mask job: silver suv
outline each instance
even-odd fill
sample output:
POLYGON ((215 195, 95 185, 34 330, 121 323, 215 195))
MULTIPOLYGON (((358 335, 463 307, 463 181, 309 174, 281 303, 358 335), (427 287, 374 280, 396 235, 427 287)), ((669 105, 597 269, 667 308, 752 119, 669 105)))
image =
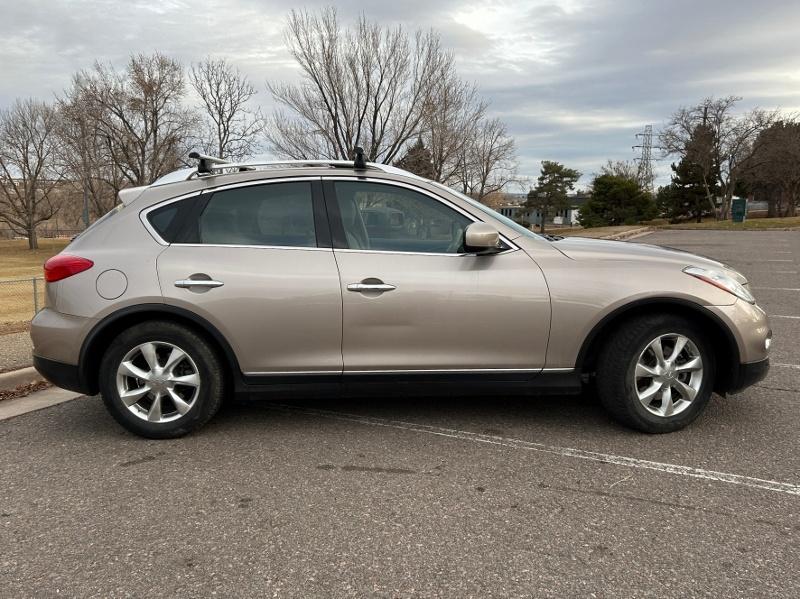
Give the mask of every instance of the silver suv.
POLYGON ((612 416, 635 429, 656 434, 681 429, 700 414, 713 392, 735 392, 766 376, 771 332, 766 313, 755 304, 744 276, 719 262, 679 251, 622 242, 541 237, 450 188, 386 165, 338 161, 230 164, 198 155, 198 168, 175 172, 148 186, 121 191, 119 205, 46 263, 47 307, 37 314, 31 328, 36 369, 56 385, 88 394, 100 393, 114 418, 130 431, 152 438, 178 437, 208 422, 226 396, 426 394, 575 394, 591 383, 612 416))

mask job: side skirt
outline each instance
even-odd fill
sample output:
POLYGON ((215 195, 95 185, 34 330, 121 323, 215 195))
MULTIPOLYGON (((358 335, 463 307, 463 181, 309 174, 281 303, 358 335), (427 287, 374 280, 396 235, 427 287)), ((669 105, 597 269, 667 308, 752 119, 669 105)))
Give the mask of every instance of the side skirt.
POLYGON ((582 381, 578 372, 504 373, 460 373, 390 373, 327 375, 242 376, 236 386, 236 394, 251 399, 276 399, 292 397, 367 397, 376 395, 394 398, 408 396, 462 396, 467 397, 501 395, 578 395, 582 389, 582 381))

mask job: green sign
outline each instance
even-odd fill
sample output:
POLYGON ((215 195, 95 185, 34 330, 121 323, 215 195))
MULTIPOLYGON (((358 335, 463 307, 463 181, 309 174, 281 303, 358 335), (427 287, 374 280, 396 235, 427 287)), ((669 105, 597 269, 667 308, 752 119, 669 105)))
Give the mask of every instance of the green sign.
POLYGON ((732 221, 735 223, 743 223, 746 218, 747 206, 747 202, 746 198, 733 198, 731 206, 732 221))

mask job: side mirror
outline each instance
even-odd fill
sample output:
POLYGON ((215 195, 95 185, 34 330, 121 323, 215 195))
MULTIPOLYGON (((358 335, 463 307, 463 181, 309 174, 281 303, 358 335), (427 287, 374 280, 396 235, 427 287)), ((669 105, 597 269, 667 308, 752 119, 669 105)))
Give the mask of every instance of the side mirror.
POLYGON ((469 225, 465 231, 465 248, 468 252, 483 253, 494 253, 500 249, 500 240, 499 233, 495 228, 488 224, 481 222, 476 222, 469 225))

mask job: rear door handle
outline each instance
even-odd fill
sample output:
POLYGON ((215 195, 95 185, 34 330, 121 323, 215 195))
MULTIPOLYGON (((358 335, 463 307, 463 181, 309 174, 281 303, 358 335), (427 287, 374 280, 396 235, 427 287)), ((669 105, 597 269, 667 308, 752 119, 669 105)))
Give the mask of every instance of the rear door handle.
POLYGON ((194 287, 217 288, 222 286, 225 284, 221 281, 202 279, 186 279, 182 280, 178 280, 174 282, 174 286, 178 288, 190 288, 194 287))
POLYGON ((382 292, 391 291, 396 289, 396 286, 384 283, 353 283, 347 285, 348 291, 361 292, 367 291, 382 292))

